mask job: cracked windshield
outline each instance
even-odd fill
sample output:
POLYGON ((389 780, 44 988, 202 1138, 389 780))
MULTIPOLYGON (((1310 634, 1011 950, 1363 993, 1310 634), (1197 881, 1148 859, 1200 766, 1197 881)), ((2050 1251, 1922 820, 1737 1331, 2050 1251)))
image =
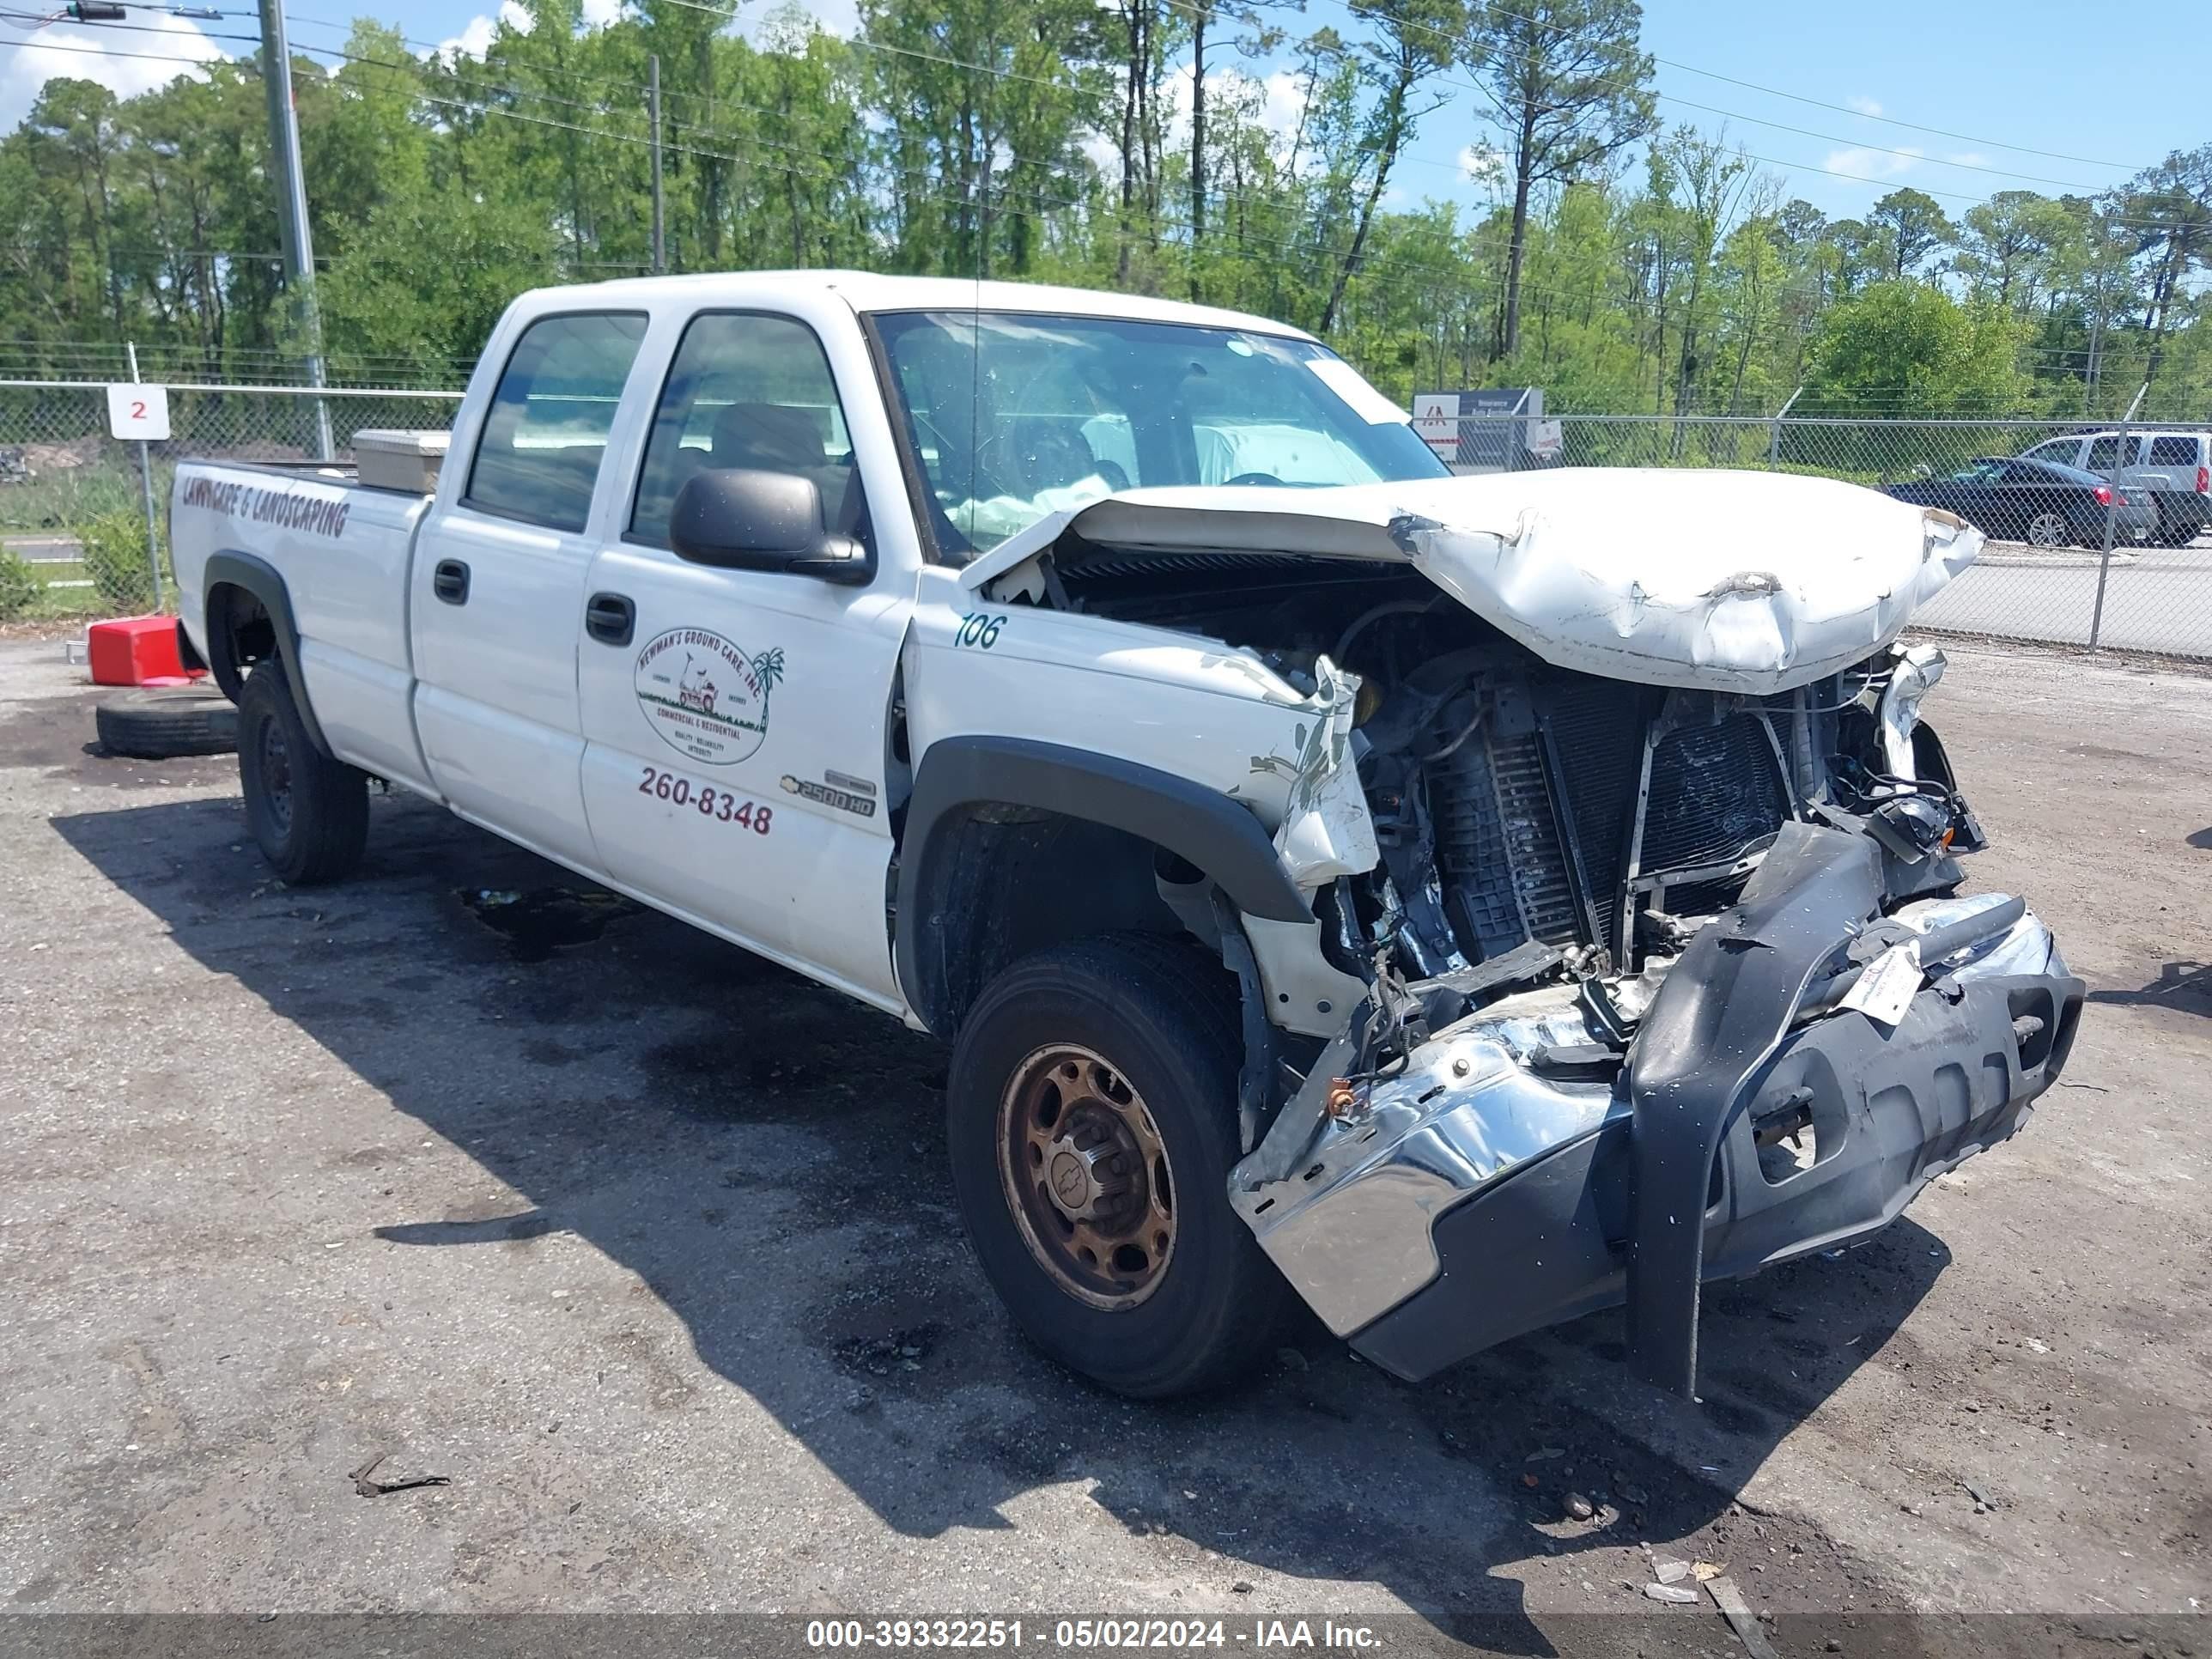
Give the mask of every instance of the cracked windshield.
POLYGON ((1332 353, 1309 342, 1245 331, 1044 315, 921 312, 884 316, 879 323, 911 443, 929 483, 932 526, 940 555, 956 562, 988 550, 1042 517, 1128 489, 1181 485, 1326 486, 1445 476, 1447 470, 1413 431, 1405 415, 1332 353))

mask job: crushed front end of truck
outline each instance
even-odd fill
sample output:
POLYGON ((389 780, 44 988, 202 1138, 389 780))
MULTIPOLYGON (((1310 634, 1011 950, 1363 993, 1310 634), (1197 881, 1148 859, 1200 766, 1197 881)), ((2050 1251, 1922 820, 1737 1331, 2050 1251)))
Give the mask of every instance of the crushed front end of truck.
POLYGON ((1894 1218, 1933 1176, 2014 1133, 2066 1061, 2084 994, 2045 927, 2014 896, 1958 891, 1983 833, 1920 707, 1945 668, 1939 651, 1898 642, 1910 612, 1972 561, 1981 538, 1958 520, 1828 481, 1753 475, 1582 471, 1339 490, 1139 491, 1043 527, 969 579, 1048 605, 1200 632, 1263 672, 1287 719, 1279 753, 1254 757, 1250 793, 1319 927, 1224 915, 1211 933, 1247 986, 1246 1147, 1229 1196, 1273 1261, 1332 1329, 1388 1370, 1417 1379, 1511 1336, 1625 1302, 1632 1358, 1653 1382, 1693 1389, 1700 1285, 1863 1238, 1894 1218))
POLYGON ((1511 1336, 1626 1301, 1631 1351, 1650 1380, 1688 1393, 1695 1384, 1699 1285, 1862 1238, 1896 1218, 1929 1178, 2014 1133, 2064 1062, 2083 997, 2047 929, 2018 900, 1995 894, 1892 903, 1894 856, 1864 820, 1834 811, 1781 823, 1741 890, 1670 955, 1647 954, 1638 972, 1561 975, 1559 947, 1528 942, 1480 966, 1407 983, 1385 976, 1233 1176, 1231 1198, 1274 1261, 1333 1329, 1391 1372, 1415 1380, 1511 1336))

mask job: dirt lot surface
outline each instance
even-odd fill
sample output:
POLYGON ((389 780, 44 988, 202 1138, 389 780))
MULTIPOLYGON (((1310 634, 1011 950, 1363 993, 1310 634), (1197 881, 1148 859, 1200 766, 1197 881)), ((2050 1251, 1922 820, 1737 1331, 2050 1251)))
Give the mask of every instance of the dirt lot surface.
POLYGON ((2205 1118, 2212 1060, 2212 679, 1959 647, 1931 707, 1992 840, 1974 884, 2027 892, 2094 989, 2070 1072, 2019 1139, 1947 1179, 1874 1243, 1707 1294, 1702 1404, 1672 1402, 1623 1378, 1615 1316, 1511 1345, 1420 1389, 1393 1383, 1310 1327, 1290 1330, 1242 1395, 1165 1409, 1106 1399, 1036 1358, 1011 1331, 966 1254, 943 1164, 939 1048, 881 1017, 586 884, 409 798, 378 799, 367 867, 337 889, 286 890, 246 841, 231 760, 137 763, 93 752, 92 695, 52 642, 0 644, 0 1123, 1 1595, 20 1610, 578 1609, 1407 1614, 1405 1627, 1537 1651, 1610 1611, 1636 1650, 1740 1651, 1713 1609, 1657 1607, 1646 1552, 1719 1563, 1785 1639, 1796 1613, 1854 1652, 1896 1611, 2036 1613, 2038 1632, 2197 1609, 2212 1590, 2212 1176, 2205 1118))

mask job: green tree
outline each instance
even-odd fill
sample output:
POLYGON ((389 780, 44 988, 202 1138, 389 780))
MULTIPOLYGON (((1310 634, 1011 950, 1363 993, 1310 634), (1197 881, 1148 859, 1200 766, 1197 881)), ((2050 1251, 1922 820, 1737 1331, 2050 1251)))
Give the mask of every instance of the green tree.
POLYGON ((1494 106, 1494 118, 1504 133, 1515 190, 1498 356, 1510 358, 1519 346, 1522 276, 1532 193, 1540 184, 1581 178, 1653 130, 1652 58, 1639 49, 1641 11, 1635 0, 1492 0, 1476 9, 1462 53, 1479 88, 1494 106))
POLYGON ((2033 308, 2049 285, 2052 266, 2079 234, 2075 218, 2062 204, 2028 191, 2002 191, 1967 210, 1961 219, 1961 250, 1954 264, 1973 291, 2000 304, 2024 311, 2033 308))
POLYGON ((1353 236, 1337 269, 1320 321, 1320 330, 1326 334, 1334 325, 1346 285, 1358 269, 1373 228, 1376 213, 1401 152, 1412 139, 1421 120, 1440 106, 1435 101, 1415 102, 1421 85, 1443 72, 1454 62, 1453 45, 1465 24, 1462 0, 1365 0, 1360 12, 1374 30, 1356 57, 1359 76, 1373 95, 1362 132, 1361 166, 1366 175, 1353 236))
POLYGON ((1900 280, 1918 270, 1935 252, 1955 241, 1957 232, 1939 204, 1925 193, 1905 186, 1890 192, 1879 200, 1868 216, 1869 226, 1887 239, 1893 264, 1892 275, 1900 280))
POLYGON ((2186 278, 2192 267, 2212 266, 2212 143, 2193 151, 2171 153, 2162 163, 2136 176, 2124 195, 2124 212, 2138 233, 2137 253, 2150 264, 2146 315, 2148 348, 2144 371, 2145 382, 2154 382, 2164 355, 2166 336, 2178 311, 2187 304, 2186 278))
POLYGON ((1933 285, 1895 279, 1877 283, 1828 311, 1812 349, 1806 404, 1808 412, 1879 415, 1915 418, 2005 413, 2017 407, 2027 390, 2016 365, 2019 337, 2014 319, 1992 305, 1962 305, 1933 285))

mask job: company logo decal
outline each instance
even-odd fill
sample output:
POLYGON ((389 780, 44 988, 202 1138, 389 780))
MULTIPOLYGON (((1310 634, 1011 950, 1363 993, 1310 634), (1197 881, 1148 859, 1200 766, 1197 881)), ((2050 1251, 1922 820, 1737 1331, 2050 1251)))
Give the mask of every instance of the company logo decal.
POLYGON ((770 693, 783 673, 783 653, 778 647, 751 656, 734 642, 712 631, 688 628, 667 630, 647 642, 638 654, 635 683, 639 706, 653 729, 676 750, 697 763, 717 766, 740 763, 759 750, 769 731, 770 693))

